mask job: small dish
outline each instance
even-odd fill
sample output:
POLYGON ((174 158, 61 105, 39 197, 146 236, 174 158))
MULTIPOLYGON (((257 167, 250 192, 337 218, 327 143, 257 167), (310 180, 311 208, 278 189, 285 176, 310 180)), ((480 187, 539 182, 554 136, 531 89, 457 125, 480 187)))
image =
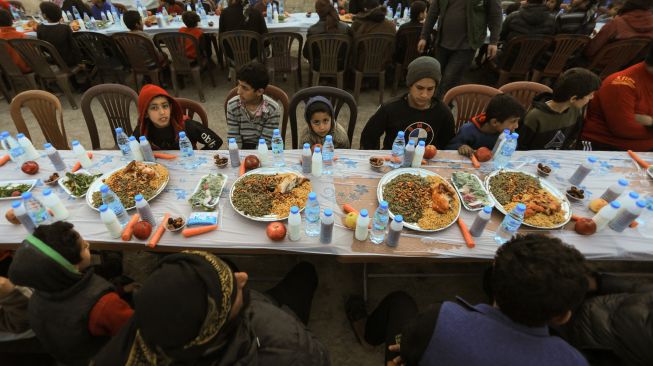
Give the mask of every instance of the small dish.
POLYGON ((215 154, 217 155, 214 155, 214 162, 218 168, 222 169, 227 167, 228 163, 228 158, 223 156, 219 154, 215 154))
POLYGON ((379 172, 382 172, 385 162, 383 157, 372 156, 369 160, 370 165, 372 170, 379 172))
POLYGON ((173 232, 176 232, 182 230, 186 225, 186 221, 181 217, 173 217, 171 216, 168 220, 168 221, 165 225, 166 230, 173 232))
POLYGON ((538 162, 537 168, 537 172, 539 176, 545 178, 549 176, 552 170, 549 166, 539 163, 538 162))
POLYGON ((582 202, 585 198, 584 194, 584 190, 578 188, 574 186, 573 186, 568 190, 566 191, 566 195, 569 200, 573 202, 582 202))
POLYGON ((58 180, 62 177, 56 172, 55 172, 46 180, 43 182, 47 185, 52 186, 56 186, 58 182, 58 180))

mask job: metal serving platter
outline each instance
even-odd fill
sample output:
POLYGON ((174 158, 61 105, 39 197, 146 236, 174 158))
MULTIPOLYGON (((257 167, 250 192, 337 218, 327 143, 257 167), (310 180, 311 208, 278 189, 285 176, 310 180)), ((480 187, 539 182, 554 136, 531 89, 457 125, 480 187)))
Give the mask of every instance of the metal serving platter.
MULTIPOLYGON (((220 191, 217 196, 217 199, 212 200, 212 203, 203 206, 207 208, 214 208, 218 205, 220 197, 225 186, 227 182, 228 176, 222 173, 213 174, 213 173, 201 177, 196 186, 192 194, 191 193, 191 198, 197 193, 200 191, 200 186, 203 180, 208 178, 211 176, 219 176, 223 179, 222 183, 220 187, 220 191)), ((189 198, 189 202, 190 204, 190 200, 189 198)))
MULTIPOLYGON (((5 187, 15 185, 20 185, 24 184, 30 186, 25 192, 31 191, 37 183, 37 179, 29 179, 27 180, 18 180, 0 181, 0 186, 5 187)), ((17 199, 21 199, 21 198, 20 194, 19 196, 14 196, 4 197, 0 198, 0 201, 7 200, 17 199)))
POLYGON ((495 202, 495 208, 505 215, 508 214, 507 210, 498 201, 490 189, 490 179, 495 176, 501 173, 519 173, 527 175, 537 179, 540 183, 541 187, 561 201, 561 207, 565 212, 565 219, 562 223, 549 227, 533 225, 523 221, 523 225, 535 228, 544 229, 557 229, 567 224, 571 218, 572 212, 570 203, 565 195, 563 194, 549 182, 545 179, 541 179, 537 175, 521 171, 506 169, 498 170, 491 173, 485 178, 485 189, 489 192, 490 196, 495 202))
MULTIPOLYGON (((473 177, 472 179, 476 180, 477 182, 484 191, 486 195, 487 199, 486 205, 495 205, 495 202, 492 197, 487 191, 484 184, 477 175, 470 173, 462 172, 457 173, 460 174, 464 174, 473 177)), ((477 208, 473 208, 464 201, 463 194, 459 188, 455 183, 454 179, 452 174, 451 182, 456 191, 457 192, 462 204, 466 210, 471 211, 480 211, 484 206, 479 207, 477 208)))
MULTIPOLYGON (((253 174, 270 175, 289 173, 295 174, 299 177, 305 177, 304 175, 294 170, 288 168, 278 167, 269 167, 267 168, 260 168, 252 170, 244 174, 237 179, 233 184, 230 191, 229 198, 231 205, 235 211, 244 217, 256 221, 267 222, 285 220, 289 215, 289 213, 284 216, 267 215, 263 216, 254 216, 248 215, 241 211, 236 208, 233 202, 233 196, 234 190, 237 184, 243 179, 248 176, 253 174)), ((304 207, 300 207, 300 214, 304 209, 304 207)))
MULTIPOLYGON (((448 181, 438 174, 434 172, 419 168, 399 168, 386 173, 381 179, 377 187, 377 198, 379 202, 383 200, 383 188, 396 177, 402 174, 410 174, 423 177, 434 176, 441 178, 446 185, 447 183, 454 192, 455 188, 448 181)), ((424 229, 417 225, 417 223, 412 223, 404 221, 404 226, 413 230, 424 232, 435 232, 443 230, 447 228, 457 221, 460 214, 461 208, 460 200, 459 199, 457 209, 457 214, 453 220, 443 227, 436 229, 424 229)), ((395 215, 389 210, 389 215, 392 220, 395 215)))

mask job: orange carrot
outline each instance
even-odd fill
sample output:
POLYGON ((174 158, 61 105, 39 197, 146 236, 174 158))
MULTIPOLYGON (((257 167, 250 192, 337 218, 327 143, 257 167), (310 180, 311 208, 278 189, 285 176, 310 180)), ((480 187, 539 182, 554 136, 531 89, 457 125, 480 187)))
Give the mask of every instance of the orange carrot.
POLYGON ((631 224, 629 224, 629 227, 632 228, 636 228, 638 225, 638 221, 634 220, 636 221, 631 222, 631 224))
MULTIPOLYGON (((75 172, 81 168, 81 163, 79 162, 77 162, 73 167, 71 171, 72 172, 74 173, 75 172)), ((92 152, 87 152, 87 156, 88 156, 90 160, 91 158, 92 160, 93 156, 92 152)))
POLYGON ((6 164, 10 159, 10 156, 7 154, 6 154, 0 158, 0 166, 2 166, 6 164))
POLYGON ((161 222, 157 228, 153 236, 151 237, 149 243, 148 241, 148 246, 151 248, 155 248, 157 244, 160 240, 165 231, 165 225, 169 219, 170 215, 169 213, 166 213, 163 218, 161 222))
POLYGON ((176 159, 177 157, 176 155, 164 153, 158 152, 156 152, 153 154, 155 158, 162 159, 168 159, 168 160, 172 159, 176 159))
POLYGON ((130 241, 132 237, 133 233, 133 228, 136 223, 139 219, 140 217, 138 213, 137 213, 133 215, 132 216, 128 223, 125 227, 122 233, 121 237, 123 241, 130 241))
POLYGON ((428 165, 428 164, 427 160, 422 159, 424 160, 421 161, 421 165, 428 165))
POLYGON ((383 158, 385 161, 389 161, 393 158, 390 156, 383 156, 383 158))
POLYGON ((458 217, 458 224, 461 232, 468 248, 474 248, 475 246, 475 242, 462 218, 458 217))
POLYGON ((345 213, 347 213, 347 214, 352 212, 358 214, 359 212, 349 204, 343 204, 342 208, 345 213))
POLYGON ((650 164, 641 159, 636 153, 631 150, 629 150, 627 151, 631 158, 641 166, 642 168, 647 169, 650 165, 650 164))
POLYGON ((478 160, 477 159, 473 153, 470 158, 473 166, 475 168, 480 168, 480 164, 478 160))
POLYGON ((193 236, 198 235, 216 230, 218 227, 217 223, 216 225, 198 226, 200 227, 190 228, 186 228, 182 231, 182 235, 185 237, 189 237, 193 236))
POLYGON ((239 176, 241 176, 246 173, 245 165, 245 161, 243 161, 240 166, 239 172, 239 176))

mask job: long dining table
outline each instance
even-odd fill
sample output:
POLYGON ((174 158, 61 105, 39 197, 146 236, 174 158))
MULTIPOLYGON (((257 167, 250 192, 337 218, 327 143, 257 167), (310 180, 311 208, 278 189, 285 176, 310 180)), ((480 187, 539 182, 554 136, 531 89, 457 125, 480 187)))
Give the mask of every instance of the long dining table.
MULTIPOLYGON (((499 246, 494 239, 494 234, 504 216, 495 209, 483 235, 475 240, 473 249, 466 245, 458 225, 454 224, 441 231, 429 233, 404 229, 398 246, 393 248, 387 245, 355 240, 353 233, 342 224, 342 204, 348 204, 359 210, 365 208, 372 212, 378 206, 377 189, 380 178, 393 169, 387 165, 380 171, 373 170, 369 163, 370 156, 389 155, 389 151, 336 150, 337 159, 333 174, 316 177, 308 174, 322 209, 331 208, 337 217, 331 244, 320 244, 318 238, 304 236, 298 241, 271 241, 266 235, 267 222, 259 222, 242 216, 234 210, 230 202, 230 190, 239 173, 239 169, 230 167, 219 169, 214 163, 214 154, 229 155, 224 151, 196 151, 196 158, 190 163, 180 158, 157 161, 169 169, 169 181, 161 193, 149 202, 158 221, 166 213, 187 218, 192 210, 189 199, 202 176, 211 173, 224 173, 228 178, 217 208, 219 228, 215 231, 188 238, 174 232, 165 232, 155 250, 172 251, 187 249, 202 249, 225 253, 257 253, 276 252, 333 255, 351 259, 362 258, 405 258, 409 257, 490 260, 499 246)), ((585 199, 581 202, 571 204, 573 215, 588 217, 593 215, 587 207, 590 200, 599 197, 606 188, 622 177, 630 181, 627 191, 635 191, 651 202, 653 198, 653 180, 624 152, 546 151, 517 151, 508 168, 535 174, 538 162, 553 168, 551 175, 545 179, 563 194, 570 185, 568 180, 578 165, 590 155, 597 157, 598 161, 591 173, 584 181, 585 199)), ((519 233, 542 232, 557 237, 579 249, 588 259, 653 261, 653 239, 645 238, 636 228, 628 228, 620 234, 608 228, 593 235, 583 236, 574 232, 574 222, 570 223, 558 229, 550 230, 534 229, 522 226, 519 233)), ((58 185, 52 189, 64 202, 70 213, 69 219, 84 238, 99 248, 147 250, 146 241, 112 239, 100 219, 99 213, 90 207, 85 200, 71 197, 58 185)), ((482 163, 480 168, 474 168, 469 160, 453 151, 439 151, 423 168, 449 179, 453 172, 462 171, 477 174, 481 180, 494 170, 492 162, 482 163)), ((41 170, 35 175, 27 175, 12 161, 0 167, 0 186, 16 180, 35 179, 34 195, 39 199, 46 186, 43 182, 55 171, 48 158, 43 155, 37 160, 41 170)), ((117 150, 94 151, 92 171, 105 174, 130 162, 117 150)), ((0 249, 16 248, 28 233, 22 226, 14 225, 3 219, 0 225, 0 249)), ((286 150, 284 158, 287 168, 301 173, 299 161, 301 150, 286 150)), ((461 207, 460 217, 470 226, 477 214, 461 207)), ((59 151, 69 168, 77 161, 71 151, 59 151)), ((5 213, 10 207, 12 199, 0 200, 0 210, 5 213)), ((639 153, 642 159, 653 162, 653 153, 639 153)), ((241 160, 254 152, 240 151, 241 160)))

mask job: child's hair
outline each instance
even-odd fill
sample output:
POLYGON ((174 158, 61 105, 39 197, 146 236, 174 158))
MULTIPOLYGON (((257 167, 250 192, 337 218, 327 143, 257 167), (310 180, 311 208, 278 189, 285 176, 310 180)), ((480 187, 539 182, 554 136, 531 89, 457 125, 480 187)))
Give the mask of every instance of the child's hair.
POLYGON ((601 80, 592 72, 583 68, 573 68, 564 72, 555 83, 553 87, 553 101, 561 103, 569 101, 574 95, 577 99, 581 99, 593 92, 599 89, 601 80))
POLYGON ((496 253, 491 279, 491 288, 497 304, 503 313, 517 323, 531 327, 544 325, 556 316, 562 316, 580 305, 588 288, 587 273, 585 258, 577 249, 564 243, 559 239, 537 234, 530 234, 525 236, 519 236, 499 247, 496 253))
POLYGON ((193 28, 197 27, 198 23, 200 22, 200 18, 198 14, 194 12, 192 12, 186 11, 182 13, 182 20, 186 27, 189 28, 193 28))
POLYGON ((137 11, 133 10, 129 10, 123 14, 123 21, 126 27, 132 31, 136 29, 138 24, 141 24, 142 21, 141 16, 137 11))
POLYGON ((416 0, 411 4, 410 9, 410 18, 411 22, 419 22, 419 18, 420 14, 424 12, 426 9, 426 4, 425 2, 420 0, 416 0))
POLYGON ((13 22, 12 16, 11 15, 8 11, 4 9, 0 9, 0 26, 4 27, 7 26, 12 26, 13 22))
POLYGON ((518 117, 522 118, 525 112, 525 109, 520 102, 513 97, 507 94, 496 94, 490 101, 486 109, 485 115, 488 122, 493 118, 497 120, 500 123, 510 118, 518 117))
POLYGON ((266 66, 261 63, 256 61, 253 61, 242 66, 238 71, 236 75, 236 79, 244 82, 248 84, 256 90, 265 89, 268 85, 269 81, 269 77, 268 72, 266 66))
POLYGON ((81 248, 79 242, 80 236, 78 232, 73 229, 74 225, 68 222, 63 221, 59 221, 49 225, 41 225, 37 227, 33 233, 34 236, 42 241, 57 252, 72 264, 76 264, 81 262, 81 248))
POLYGON ((162 2, 168 5, 173 6, 177 3, 176 2, 175 0, 162 0, 162 2))
POLYGON ((50 22, 56 23, 60 21, 62 17, 62 13, 61 8, 55 4, 50 2, 42 2, 39 4, 39 8, 44 17, 50 22))

